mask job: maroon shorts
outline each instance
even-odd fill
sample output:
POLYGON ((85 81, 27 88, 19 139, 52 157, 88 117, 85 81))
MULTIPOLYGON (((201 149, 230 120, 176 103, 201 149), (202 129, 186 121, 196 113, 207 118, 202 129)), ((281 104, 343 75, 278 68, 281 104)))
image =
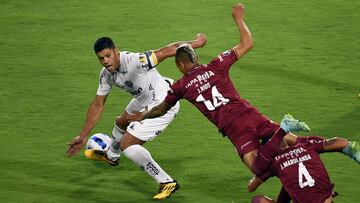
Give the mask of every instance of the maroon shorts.
POLYGON ((235 119, 227 125, 222 130, 223 134, 227 135, 228 137, 236 148, 239 155, 243 155, 249 152, 254 150, 259 149, 260 143, 259 141, 262 139, 271 137, 278 129, 279 125, 270 120, 264 116, 255 109, 242 115, 241 115, 235 119))
POLYGON ((334 196, 334 184, 331 184, 326 187, 316 188, 310 190, 305 193, 307 194, 302 193, 302 195, 297 194, 293 194, 289 193, 290 197, 291 196, 294 203, 300 203, 304 202, 309 203, 324 203, 325 200, 331 196, 334 196))

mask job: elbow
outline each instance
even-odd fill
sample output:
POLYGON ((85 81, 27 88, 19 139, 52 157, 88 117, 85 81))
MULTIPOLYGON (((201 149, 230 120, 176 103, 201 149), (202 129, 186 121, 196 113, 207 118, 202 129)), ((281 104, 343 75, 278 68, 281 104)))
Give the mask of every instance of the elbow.
POLYGON ((250 39, 244 43, 244 45, 245 49, 249 51, 250 50, 253 48, 254 44, 253 45, 253 41, 254 40, 250 39))
POLYGON ((249 51, 253 48, 254 44, 253 46, 253 40, 251 39, 247 39, 249 40, 244 40, 240 42, 238 46, 237 45, 238 49, 244 50, 242 51, 245 52, 245 53, 249 51))

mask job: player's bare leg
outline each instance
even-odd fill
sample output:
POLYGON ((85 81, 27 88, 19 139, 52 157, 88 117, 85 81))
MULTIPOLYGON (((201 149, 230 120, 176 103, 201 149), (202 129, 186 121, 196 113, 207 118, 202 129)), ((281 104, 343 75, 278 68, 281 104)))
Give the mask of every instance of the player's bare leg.
MULTIPOLYGON (((347 143, 346 147, 343 148, 340 152, 344 154, 355 161, 360 164, 360 145, 358 142, 354 141, 348 141, 344 138, 337 137, 329 139, 326 140, 331 140, 331 139, 335 141, 342 142, 346 141, 347 143)), ((298 136, 292 133, 288 133, 284 138, 289 145, 292 146, 299 143, 305 143, 311 140, 315 140, 320 141, 326 139, 326 138, 319 136, 298 136)))
POLYGON ((259 150, 254 150, 241 156, 241 158, 244 163, 249 169, 250 171, 252 170, 252 166, 257 156, 259 150))
POLYGON ((332 203, 333 202, 333 198, 332 195, 328 197, 324 202, 325 203, 332 203))
POLYGON ((149 175, 155 179, 160 185, 158 194, 157 194, 152 198, 157 199, 164 199, 168 198, 171 194, 175 193, 180 187, 176 180, 172 179, 155 161, 151 156, 148 150, 141 146, 146 142, 139 139, 128 132, 126 132, 121 140, 120 147, 126 157, 133 161, 137 165, 149 175))
POLYGON ((297 140, 298 136, 290 132, 284 137, 284 138, 288 144, 288 145, 292 146, 295 145, 297 140))
POLYGON ((246 160, 245 164, 249 167, 250 166, 253 173, 258 176, 265 173, 277 151, 283 139, 289 132, 296 131, 311 131, 307 124, 298 120, 294 118, 290 114, 286 114, 283 118, 280 123, 280 127, 271 137, 266 144, 262 145, 260 149, 257 152, 257 157, 253 161, 255 150, 244 155, 244 160, 246 160))

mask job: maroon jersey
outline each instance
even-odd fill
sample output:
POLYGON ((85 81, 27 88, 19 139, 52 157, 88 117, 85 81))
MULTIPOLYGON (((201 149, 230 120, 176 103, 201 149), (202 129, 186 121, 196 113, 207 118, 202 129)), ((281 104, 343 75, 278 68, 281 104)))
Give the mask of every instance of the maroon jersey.
POLYGON ((208 64, 199 65, 189 71, 179 80, 173 84, 165 100, 166 103, 170 105, 175 105, 178 100, 185 99, 192 103, 199 110, 213 123, 221 130, 229 123, 240 114, 243 114, 253 109, 254 109, 246 100, 241 99, 230 79, 229 74, 229 70, 232 64, 238 60, 236 53, 232 50, 228 50, 219 55, 208 64))
POLYGON ((295 203, 322 203, 332 194, 333 184, 331 184, 328 174, 320 158, 319 153, 323 152, 324 140, 322 141, 311 140, 310 142, 298 144, 281 150, 274 159, 271 166, 271 171, 274 175, 278 176, 283 186, 295 203))

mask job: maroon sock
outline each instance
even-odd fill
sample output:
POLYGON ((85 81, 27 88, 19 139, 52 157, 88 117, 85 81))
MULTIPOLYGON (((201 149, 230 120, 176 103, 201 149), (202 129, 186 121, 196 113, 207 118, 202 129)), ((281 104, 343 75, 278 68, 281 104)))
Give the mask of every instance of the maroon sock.
POLYGON ((280 145, 282 141, 284 136, 287 134, 283 129, 279 128, 279 130, 275 132, 275 134, 270 138, 268 142, 260 147, 258 154, 251 168, 253 173, 258 176, 261 176, 268 168, 271 162, 278 151, 279 145, 280 145))
POLYGON ((308 142, 310 140, 323 141, 324 139, 323 137, 317 136, 307 136, 303 137, 297 137, 295 144, 304 143, 308 142))

